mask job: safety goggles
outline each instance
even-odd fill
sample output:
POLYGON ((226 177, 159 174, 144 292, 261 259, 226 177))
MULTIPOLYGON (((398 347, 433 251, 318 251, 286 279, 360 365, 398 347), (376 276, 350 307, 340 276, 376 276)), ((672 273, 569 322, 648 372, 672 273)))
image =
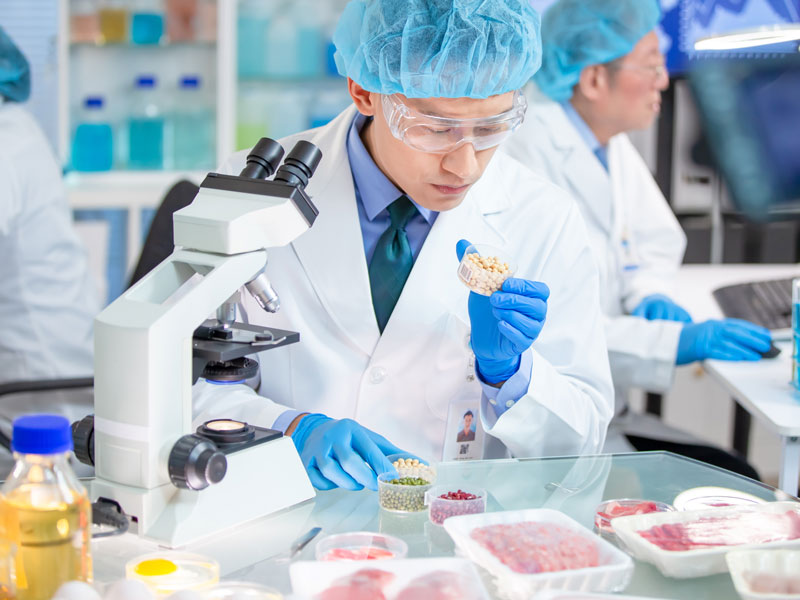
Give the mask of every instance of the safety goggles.
POLYGON ((465 144, 472 144, 476 152, 498 146, 517 129, 523 121, 527 106, 524 94, 520 91, 514 92, 512 108, 495 116, 464 119, 456 119, 424 114, 405 105, 397 94, 382 96, 384 115, 394 136, 412 148, 423 152, 443 154, 451 152, 465 144))

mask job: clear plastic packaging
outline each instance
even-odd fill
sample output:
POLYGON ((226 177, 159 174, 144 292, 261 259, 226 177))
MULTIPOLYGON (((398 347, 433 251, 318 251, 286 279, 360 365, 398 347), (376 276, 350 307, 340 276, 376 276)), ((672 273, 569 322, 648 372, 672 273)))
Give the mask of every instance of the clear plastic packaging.
POLYGON ((501 250, 487 245, 470 245, 465 251, 457 271, 459 279, 471 290, 479 294, 487 296, 500 289, 505 279, 513 276, 517 268, 516 263, 501 250))
POLYGON ((603 594, 583 592, 559 591, 547 591, 539 593, 535 596, 535 600, 619 600, 623 598, 626 600, 659 600, 656 598, 624 595, 622 596, 614 594, 603 594))
POLYGON ((90 549, 91 506, 86 490, 81 484, 69 464, 69 456, 73 446, 70 423, 65 417, 54 415, 26 415, 15 420, 13 426, 12 445, 15 462, 13 469, 0 490, 0 546, 9 553, 15 552, 11 578, 15 582, 17 600, 49 600, 64 582, 74 580, 88 582, 92 580, 92 566, 90 549))
POLYGON ((632 499, 626 498, 603 501, 597 508, 594 523, 594 530, 605 539, 615 544, 617 538, 612 527, 612 520, 618 517, 659 512, 667 512, 676 510, 670 505, 662 502, 639 499, 632 499))
POLYGON ((126 579, 140 581, 158 596, 167 596, 177 591, 184 590, 209 590, 218 583, 220 574, 219 565, 215 560, 201 555, 182 552, 173 552, 165 550, 140 556, 130 560, 125 564, 126 579))
POLYGON ((800 596, 800 550, 756 550, 744 551, 736 550, 726 554, 726 561, 736 590, 744 600, 797 600, 800 596))
MULTIPOLYGON (((432 482, 422 483, 416 485, 392 483, 407 478, 395 478, 387 474, 380 474, 378 478, 378 498, 381 508, 395 512, 417 512, 425 510, 425 494, 432 486, 432 482)), ((420 478, 419 482, 428 481, 420 478)))
POLYGON ((488 596, 473 565, 464 559, 450 558, 426 558, 422 559, 388 560, 377 563, 373 561, 333 562, 296 562, 290 566, 290 574, 293 591, 296 597, 317 600, 330 600, 364 598, 381 598, 387 600, 421 600, 425 598, 440 598, 444 600, 488 600, 488 596))
POLYGON ((621 517, 614 520, 614 531, 635 558, 655 565, 665 576, 679 578, 701 577, 726 571, 725 554, 732 550, 788 548, 800 548, 800 504, 793 502, 774 502, 749 506, 737 506, 696 511, 670 512, 621 517))
POLYGON ((630 557, 559 511, 548 509, 529 510, 496 512, 453 517, 444 521, 444 527, 462 553, 494 576, 501 595, 512 600, 528 600, 543 589, 612 592, 625 589, 633 573, 633 563, 630 557))
POLYGON ((283 600, 283 596, 277 591, 271 588, 255 583, 247 582, 225 581, 204 592, 202 596, 204 600, 283 600))
POLYGON ((483 513, 486 509, 486 499, 487 495, 484 489, 440 485, 432 488, 425 493, 425 503, 428 507, 430 521, 437 525, 442 525, 446 519, 456 516, 483 513))
POLYGON ((320 561, 401 559, 406 557, 408 550, 407 544, 401 539, 388 535, 370 532, 354 532, 328 536, 320 540, 316 546, 315 553, 316 560, 320 561))

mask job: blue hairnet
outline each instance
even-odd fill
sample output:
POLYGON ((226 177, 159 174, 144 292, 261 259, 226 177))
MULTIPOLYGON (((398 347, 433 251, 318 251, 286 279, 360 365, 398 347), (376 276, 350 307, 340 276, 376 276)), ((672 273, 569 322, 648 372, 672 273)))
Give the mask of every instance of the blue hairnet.
POLYGON ((544 13, 542 26, 543 46, 543 60, 542 67, 534 78, 541 91, 555 101, 565 101, 572 97, 574 85, 578 83, 581 71, 587 66, 606 63, 628 54, 640 39, 653 30, 660 20, 660 8, 658 0, 559 0, 544 13))
POLYGON ((541 64, 540 18, 527 0, 351 0, 345 8, 333 37, 336 48, 335 59, 339 73, 352 79, 366 90, 384 94, 400 93, 408 97, 485 98, 521 88, 533 75, 541 64))
POLYGON ((12 101, 23 102, 30 96, 30 74, 28 61, 4 30, 0 26, 0 95, 12 101))

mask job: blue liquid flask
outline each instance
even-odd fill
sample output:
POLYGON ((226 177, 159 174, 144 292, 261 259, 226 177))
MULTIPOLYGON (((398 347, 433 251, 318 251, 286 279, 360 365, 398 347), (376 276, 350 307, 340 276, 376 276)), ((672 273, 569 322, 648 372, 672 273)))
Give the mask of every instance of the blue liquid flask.
POLYGON ((214 167, 215 147, 215 121, 213 112, 204 100, 200 78, 196 76, 185 76, 180 79, 177 108, 172 117, 172 136, 173 166, 177 169, 189 169, 206 170, 214 167))
POLYGON ((793 341, 792 364, 792 382, 796 390, 800 390, 800 278, 792 280, 792 323, 793 341))
POLYGON ((152 45, 160 43, 164 32, 165 19, 163 3, 156 0, 140 0, 138 10, 133 10, 131 16, 131 37, 132 43, 142 45, 152 45))
POLYGON ((113 160, 113 139, 112 128, 105 115, 103 97, 93 96, 85 99, 81 117, 74 134, 72 148, 72 165, 75 170, 89 172, 106 171, 111 169, 113 160))
POLYGON ((162 169, 164 165, 164 143, 165 121, 155 96, 156 80, 154 76, 141 76, 136 79, 135 100, 128 122, 128 166, 132 169, 162 169))

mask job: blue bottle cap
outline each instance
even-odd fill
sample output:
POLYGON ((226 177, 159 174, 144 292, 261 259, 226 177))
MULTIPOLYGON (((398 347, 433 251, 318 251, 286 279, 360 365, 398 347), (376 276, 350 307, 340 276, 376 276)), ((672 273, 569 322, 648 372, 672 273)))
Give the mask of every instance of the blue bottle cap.
POLYGON ((142 88, 153 88, 156 84, 156 80, 155 76, 151 75, 140 75, 136 80, 136 86, 142 88))
POLYGON ((180 86, 183 88, 190 88, 195 89, 200 86, 200 77, 196 75, 189 76, 183 76, 180 80, 180 86))
POLYGON ((73 444, 71 426, 68 420, 64 416, 47 414, 24 415, 13 421, 12 450, 24 454, 54 454, 66 452, 73 449, 73 444))
POLYGON ((89 96, 85 98, 84 105, 87 108, 103 108, 104 100, 102 96, 89 96))

